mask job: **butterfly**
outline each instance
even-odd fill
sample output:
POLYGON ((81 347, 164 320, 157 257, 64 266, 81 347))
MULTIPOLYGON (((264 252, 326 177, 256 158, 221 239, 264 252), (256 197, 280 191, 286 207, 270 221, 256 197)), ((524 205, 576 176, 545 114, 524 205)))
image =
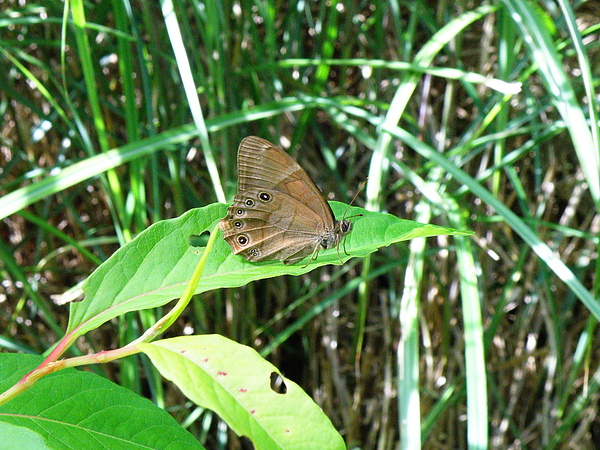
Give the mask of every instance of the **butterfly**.
POLYGON ((281 148, 260 137, 252 136, 243 139, 238 150, 238 190, 233 203, 228 209, 227 215, 218 223, 224 237, 234 254, 240 254, 251 262, 279 260, 287 265, 294 264, 311 254, 309 262, 315 259, 320 249, 338 248, 341 241, 351 230, 353 223, 346 219, 336 220, 330 207, 319 190, 302 167, 281 148))

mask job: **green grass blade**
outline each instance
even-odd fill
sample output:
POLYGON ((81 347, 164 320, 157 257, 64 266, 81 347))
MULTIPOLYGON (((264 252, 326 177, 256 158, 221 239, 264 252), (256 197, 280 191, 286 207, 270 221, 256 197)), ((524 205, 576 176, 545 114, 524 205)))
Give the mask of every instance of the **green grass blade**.
POLYGON ((207 128, 198 96, 189 61, 185 49, 180 29, 177 21, 177 17, 171 0, 162 0, 162 6, 163 14, 165 18, 165 22, 173 48, 181 78, 186 94, 187 101, 194 120, 195 125, 197 128, 208 170, 212 180, 213 189, 218 201, 225 202, 226 198, 222 186, 218 169, 216 165, 215 157, 210 142, 207 128))
POLYGON ((585 174, 589 189, 598 211, 600 211, 600 149, 591 132, 589 123, 577 101, 575 93, 570 78, 565 71, 560 57, 543 20, 539 20, 539 10, 534 8, 529 2, 517 0, 502 0, 511 13, 512 18, 521 30, 521 34, 531 53, 531 58, 539 67, 540 74, 556 107, 566 124, 569 130, 574 147, 580 162, 581 168, 585 174))
POLYGON ((438 164, 448 172, 460 183, 468 187, 470 191, 476 195, 498 212, 514 231, 518 233, 524 240, 541 259, 571 290, 600 321, 600 306, 596 300, 560 258, 543 242, 539 238, 535 232, 519 217, 505 205, 497 199, 479 183, 444 157, 430 147, 418 141, 399 128, 393 127, 387 131, 408 144, 422 155, 438 164))

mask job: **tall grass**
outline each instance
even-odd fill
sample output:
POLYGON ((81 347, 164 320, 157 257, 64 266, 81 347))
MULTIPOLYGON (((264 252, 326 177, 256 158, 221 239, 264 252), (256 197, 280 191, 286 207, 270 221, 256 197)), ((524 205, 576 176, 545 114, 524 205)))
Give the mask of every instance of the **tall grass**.
MULTIPOLYGON (((187 209, 233 198, 237 145, 245 135, 256 134, 288 147, 326 195, 348 202, 367 176, 367 187, 357 202, 406 218, 476 231, 475 237, 417 241, 384 249, 369 258, 315 271, 305 277, 262 280, 238 289, 201 296, 171 333, 219 333, 256 347, 317 400, 351 447, 372 448, 451 448, 590 447, 598 441, 599 333, 600 161, 596 94, 600 10, 594 3, 538 2, 505 1, 488 5, 383 1, 239 2, 50 2, 3 2, 0 13, 2 139, 0 157, 1 346, 7 351, 43 353, 58 339, 67 322, 67 310, 61 303, 77 296, 77 286, 104 259, 151 223, 180 215, 187 209)), ((145 360, 133 359, 100 368, 109 377, 165 407, 208 446, 238 444, 208 411, 197 410, 159 377, 145 360)), ((71 352, 97 351, 129 343, 160 315, 160 310, 128 315, 90 335, 71 352)))

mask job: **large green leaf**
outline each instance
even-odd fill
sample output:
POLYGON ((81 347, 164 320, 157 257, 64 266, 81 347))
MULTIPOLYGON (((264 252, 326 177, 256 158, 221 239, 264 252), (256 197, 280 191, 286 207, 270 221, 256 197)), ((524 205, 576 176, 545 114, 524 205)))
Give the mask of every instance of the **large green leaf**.
MULTIPOLYGON (((86 295, 84 301, 72 303, 68 331, 82 334, 99 326, 103 323, 126 312, 160 306, 181 295, 197 264, 204 248, 189 246, 190 237, 213 229, 218 220, 225 215, 226 205, 214 204, 206 207, 191 210, 178 218, 159 222, 150 227, 116 252, 85 281, 82 287, 86 295)), ((237 255, 233 255, 227 243, 222 239, 218 239, 207 262, 196 293, 219 288, 240 286, 255 280, 289 274, 297 275, 327 264, 340 264, 352 257, 363 257, 383 246, 417 237, 458 234, 469 234, 454 229, 422 224, 398 218, 389 214, 377 213, 331 201, 332 208, 337 217, 361 215, 351 218, 355 226, 344 243, 350 256, 346 256, 341 249, 339 258, 336 249, 321 252, 318 257, 305 268, 306 259, 295 265, 287 266, 278 261, 252 263, 237 255)))
POLYGON ((0 438, 3 442, 2 446, 3 450, 20 450, 24 449, 47 450, 52 450, 55 448, 46 444, 45 438, 41 433, 37 433, 26 427, 24 427, 7 423, 0 420, 0 438))
POLYGON ((279 372, 274 366, 265 360, 253 349, 218 335, 179 337, 155 342, 150 344, 139 344, 138 348, 148 355, 161 374, 176 384, 186 396, 199 405, 214 411, 239 435, 248 437, 257 449, 345 449, 344 441, 323 412, 297 384, 288 379, 282 378, 285 388, 276 391, 271 386, 273 376, 278 376, 279 372))
MULTIPOLYGON (((46 448, 37 444, 44 443, 48 448, 99 449, 203 449, 202 445, 167 413, 148 400, 97 375, 73 369, 67 369, 45 376, 30 388, 0 407, 0 447, 4 449, 8 443, 12 443, 29 435, 29 444, 19 448, 46 448)), ((20 354, 0 354, 0 392, 11 386, 43 361, 43 357, 20 354)))

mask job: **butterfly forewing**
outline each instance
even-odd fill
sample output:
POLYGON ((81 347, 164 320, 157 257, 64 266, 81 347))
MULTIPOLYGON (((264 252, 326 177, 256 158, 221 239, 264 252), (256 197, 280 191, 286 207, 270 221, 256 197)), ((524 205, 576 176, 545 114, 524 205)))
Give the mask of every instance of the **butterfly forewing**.
POLYGON ((330 207, 324 199, 322 194, 305 171, 293 158, 280 148, 266 140, 255 136, 243 138, 238 151, 238 191, 249 189, 272 189, 285 193, 309 207, 329 227, 333 227, 334 217, 330 207))

